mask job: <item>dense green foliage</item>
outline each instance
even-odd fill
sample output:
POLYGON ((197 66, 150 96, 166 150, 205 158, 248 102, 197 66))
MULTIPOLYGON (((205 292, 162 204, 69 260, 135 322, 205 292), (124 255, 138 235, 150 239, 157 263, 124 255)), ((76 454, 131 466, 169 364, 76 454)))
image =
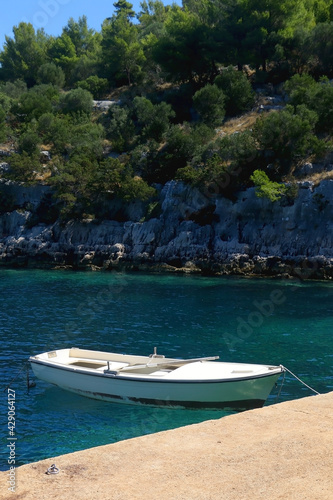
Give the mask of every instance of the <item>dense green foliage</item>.
POLYGON ((282 184, 272 181, 270 181, 266 173, 261 170, 255 170, 251 177, 251 179, 256 187, 257 196, 267 198, 273 202, 279 200, 286 191, 286 185, 282 184))
POLYGON ((13 28, 13 37, 7 37, 0 55, 0 142, 16 145, 9 161, 12 168, 4 175, 25 183, 43 182, 53 186, 54 196, 44 200, 38 216, 48 221, 60 217, 110 217, 110 201, 120 198, 126 201, 140 199, 154 205, 155 185, 176 178, 197 186, 204 191, 232 197, 241 188, 255 184, 259 195, 275 200, 286 194, 284 184, 303 161, 325 155, 330 150, 333 121, 333 51, 333 0, 214 0, 183 0, 183 6, 165 6, 161 0, 144 0, 137 15, 127 0, 119 0, 114 6, 116 12, 104 21, 100 32, 89 29, 85 15, 77 21, 71 18, 59 37, 49 36, 42 30, 35 31, 32 25, 23 22, 13 28), (258 86, 270 84, 289 100, 287 105, 261 115, 250 129, 225 133, 220 131, 225 121, 250 111, 256 103, 258 86), (116 101, 105 111, 96 111, 92 99, 116 101), (40 154, 41 150, 49 151, 50 159, 40 154))

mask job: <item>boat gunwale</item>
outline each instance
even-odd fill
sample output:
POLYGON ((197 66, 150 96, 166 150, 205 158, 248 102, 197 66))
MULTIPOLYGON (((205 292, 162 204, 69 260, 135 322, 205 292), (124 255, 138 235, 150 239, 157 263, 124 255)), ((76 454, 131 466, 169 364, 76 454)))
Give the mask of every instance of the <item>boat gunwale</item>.
POLYGON ((83 370, 74 366, 61 364, 39 359, 35 357, 30 357, 29 362, 49 367, 55 369, 79 374, 89 376, 107 378, 115 380, 119 380, 140 382, 144 383, 148 382, 152 383, 185 384, 199 384, 233 383, 254 380, 261 378, 265 378, 273 376, 280 375, 284 372, 284 368, 280 365, 262 365, 272 369, 266 373, 256 374, 248 376, 229 378, 218 379, 214 378, 210 379, 170 379, 151 377, 147 375, 141 378, 138 376, 132 376, 129 374, 123 375, 118 372, 107 372, 109 371, 99 372, 95 369, 91 369, 87 368, 83 370))

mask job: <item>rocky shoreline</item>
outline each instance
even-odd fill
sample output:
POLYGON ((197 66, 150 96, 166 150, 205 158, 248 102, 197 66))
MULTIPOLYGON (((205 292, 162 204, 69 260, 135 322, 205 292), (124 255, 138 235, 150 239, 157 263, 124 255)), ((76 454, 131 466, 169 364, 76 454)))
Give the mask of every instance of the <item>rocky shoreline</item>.
POLYGON ((1 191, 15 200, 15 210, 0 215, 0 266, 38 268, 67 268, 81 270, 136 270, 162 272, 199 273, 205 275, 228 275, 290 277, 301 279, 333 279, 333 247, 332 240, 333 218, 333 180, 327 179, 316 185, 310 182, 298 182, 298 192, 294 198, 273 203, 269 200, 257 197, 253 188, 240 192, 235 201, 209 193, 203 193, 180 182, 171 181, 159 190, 159 215, 149 219, 145 216, 146 207, 139 203, 127 204, 125 221, 109 220, 97 222, 93 220, 71 221, 63 225, 59 222, 49 225, 39 223, 32 226, 29 222, 31 215, 49 190, 47 186, 28 187, 2 180, 1 191))

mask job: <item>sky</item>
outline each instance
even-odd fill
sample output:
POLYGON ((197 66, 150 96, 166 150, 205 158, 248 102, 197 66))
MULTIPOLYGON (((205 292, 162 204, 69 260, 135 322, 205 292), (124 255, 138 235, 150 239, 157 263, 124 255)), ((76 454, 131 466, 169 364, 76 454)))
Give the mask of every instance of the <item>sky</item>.
MULTIPOLYGON (((4 4, 1 9, 0 30, 0 50, 2 50, 6 35, 13 37, 13 33, 12 28, 22 22, 32 23, 36 30, 43 27, 47 34, 56 36, 61 34, 63 27, 67 25, 68 20, 72 17, 76 20, 83 15, 87 15, 88 27, 100 31, 102 22, 108 17, 112 16, 114 9, 113 5, 117 0, 1 0, 4 4)), ((141 0, 127 0, 133 5, 133 9, 137 14, 140 10, 140 6, 141 0)), ((173 0, 162 0, 165 5, 172 4, 173 0)), ((181 0, 174 0, 179 5, 181 5, 181 0)))

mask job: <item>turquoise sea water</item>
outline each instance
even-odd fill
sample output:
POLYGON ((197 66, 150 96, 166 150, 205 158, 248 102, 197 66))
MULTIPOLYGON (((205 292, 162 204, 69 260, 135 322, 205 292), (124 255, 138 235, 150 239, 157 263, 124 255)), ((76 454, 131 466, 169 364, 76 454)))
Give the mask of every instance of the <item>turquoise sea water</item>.
MULTIPOLYGON (((8 470, 8 410, 6 386, 17 376, 11 387, 15 392, 15 456, 16 466, 61 454, 223 416, 228 413, 221 411, 182 410, 133 406, 100 402, 72 394, 38 380, 35 387, 27 391, 26 370, 21 370, 30 355, 58 348, 76 347, 137 354, 150 354, 156 345, 160 354, 173 357, 195 357, 219 355, 221 360, 275 364, 282 364, 319 392, 324 393, 333 390, 333 283, 235 278, 210 278, 190 276, 101 273, 78 273, 66 271, 32 271, 0 270, 0 312, 1 440, 3 447, 1 470, 8 470)), ((311 392, 288 374, 281 391, 280 402, 311 395, 311 392)), ((272 393, 267 404, 275 404, 279 386, 272 393)), ((34 379, 30 370, 30 380, 34 379)))

